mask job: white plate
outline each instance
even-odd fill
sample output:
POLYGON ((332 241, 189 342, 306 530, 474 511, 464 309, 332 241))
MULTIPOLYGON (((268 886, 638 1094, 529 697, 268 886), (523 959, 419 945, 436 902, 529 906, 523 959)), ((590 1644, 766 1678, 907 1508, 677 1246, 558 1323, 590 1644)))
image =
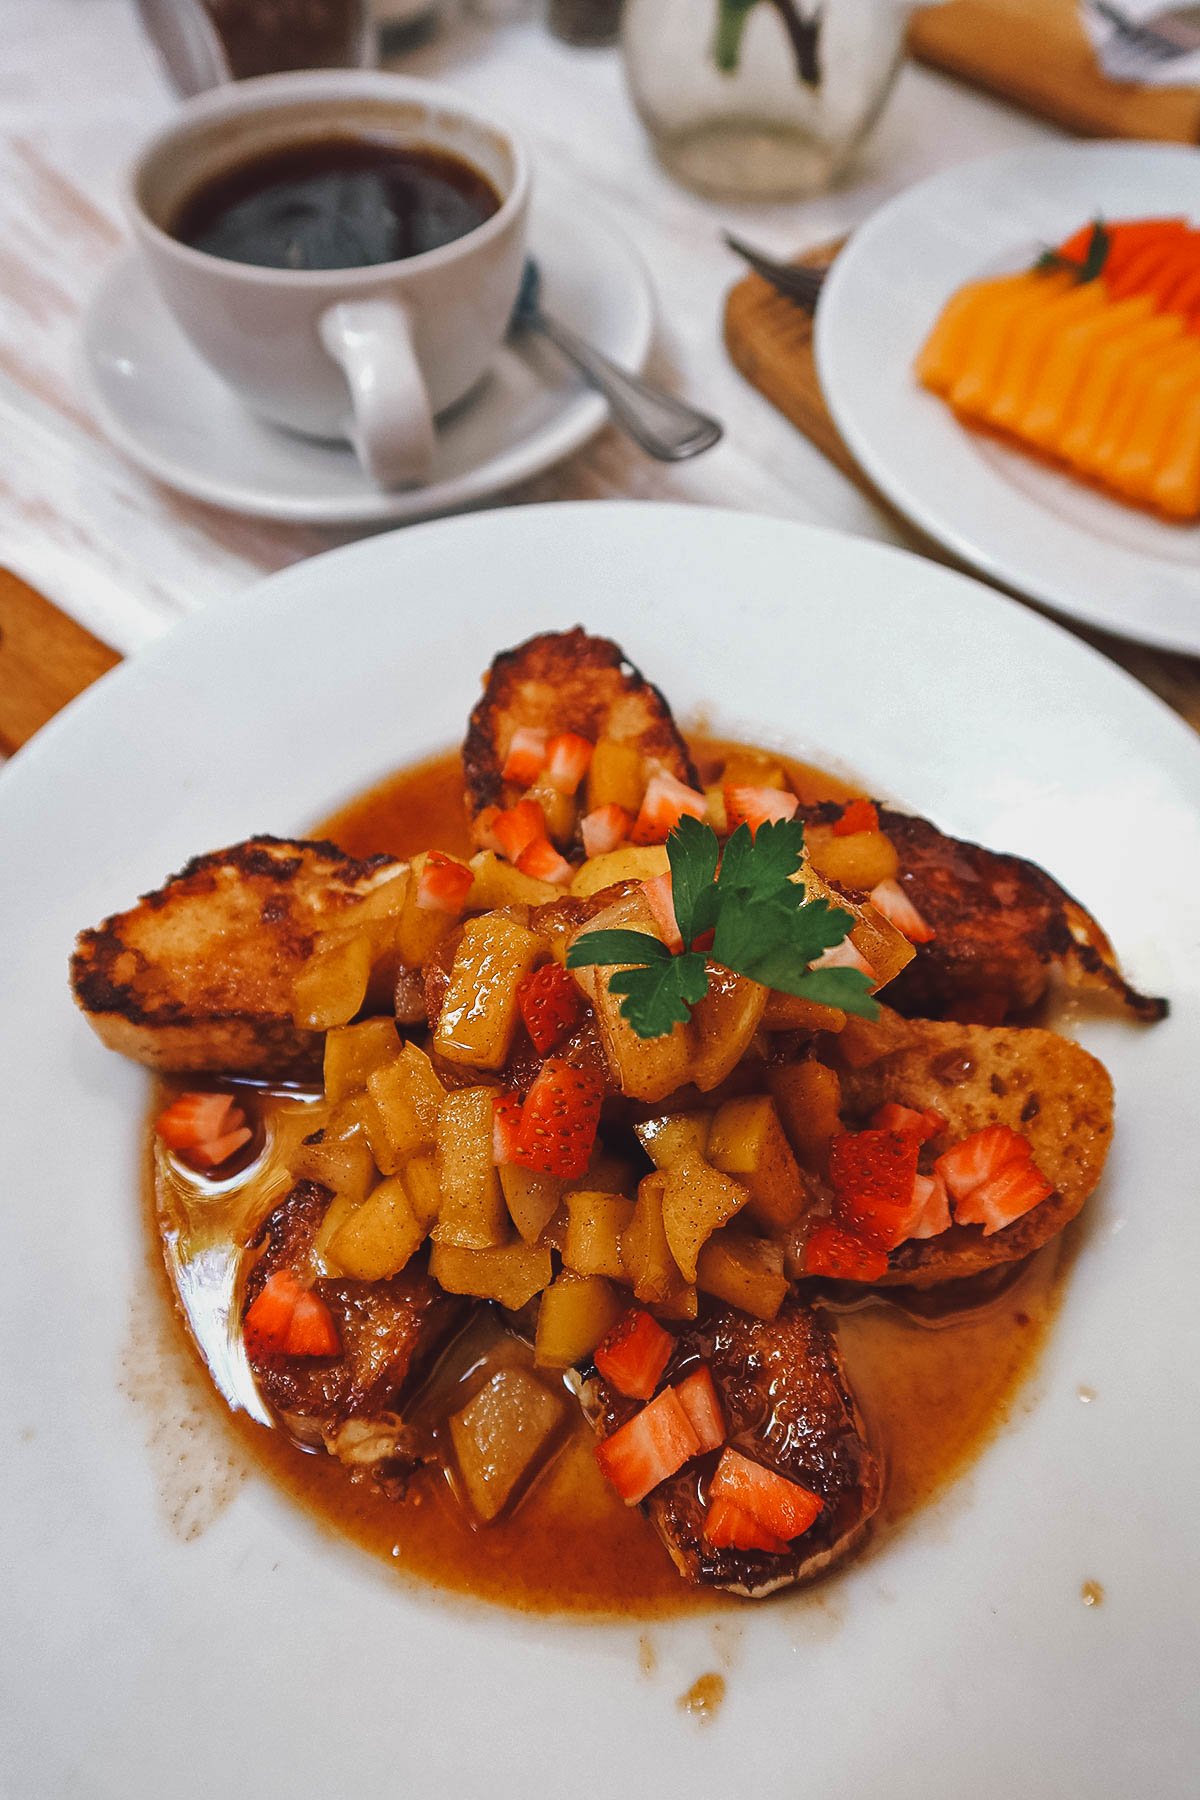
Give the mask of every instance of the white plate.
POLYGON ((1113 666, 1038 616, 927 561, 806 527, 710 510, 590 504, 514 509, 373 539, 303 564, 181 625, 81 697, 0 774, 4 1255, 0 1261, 5 1478, 0 1493, 6 1612, 0 1652, 9 1789, 20 1800, 419 1795, 685 1800, 743 1792, 762 1800, 951 1800, 1192 1794, 1199 1756, 1196 1369, 1200 1361, 1194 1083, 1200 1055, 1200 745, 1172 715, 1113 666), (1154 1030, 1096 1021, 1080 1033, 1111 1065, 1119 1094, 1118 1140, 1030 1403, 948 1500, 814 1594, 649 1628, 658 1664, 639 1670, 638 1627, 522 1618, 402 1586, 371 1558, 323 1536, 265 1478, 251 1477, 191 1542, 172 1530, 157 1487, 163 1454, 206 1496, 223 1473, 206 1459, 196 1404, 144 1342, 146 1258, 136 1189, 143 1074, 103 1050, 70 1005, 65 964, 75 930, 155 884, 193 852, 259 830, 297 831, 396 764, 456 739, 493 649, 576 619, 615 635, 683 710, 850 768, 958 830, 1033 854, 1100 911, 1138 983, 1172 995, 1173 1016, 1154 1030), (684 1688, 712 1667, 730 1683, 718 1721, 704 1729, 675 1706, 684 1688), (1106 1603, 1089 1611, 1079 1597, 1085 1579, 1103 1583, 1106 1603))
MULTIPOLYGON (((349 446, 308 440, 279 430, 255 418, 191 347, 162 301, 141 258, 129 252, 119 260, 93 298, 83 322, 82 375, 90 403, 101 425, 120 450, 159 480, 203 501, 252 515, 318 524, 410 521, 466 507, 539 473, 578 449, 605 424, 608 408, 555 350, 529 333, 513 337, 502 346, 484 383, 440 421, 432 478, 419 488, 386 493, 365 476, 349 446)), ((651 344, 654 307, 648 277, 635 249, 596 209, 581 212, 538 180, 531 213, 530 248, 541 269, 545 309, 622 366, 640 372, 651 344)))
POLYGON ((1200 151, 1182 146, 1098 143, 1045 145, 955 166, 900 194, 857 231, 836 262, 817 313, 815 347, 821 384, 832 415, 856 458, 883 493, 913 521, 957 555, 1003 584, 1091 625, 1164 647, 1200 653, 1200 528, 1161 522, 962 426, 942 401, 920 388, 913 374, 913 361, 947 298, 966 281, 1027 265, 1040 248, 1059 241, 1087 219, 1183 213, 1200 222, 1200 151))

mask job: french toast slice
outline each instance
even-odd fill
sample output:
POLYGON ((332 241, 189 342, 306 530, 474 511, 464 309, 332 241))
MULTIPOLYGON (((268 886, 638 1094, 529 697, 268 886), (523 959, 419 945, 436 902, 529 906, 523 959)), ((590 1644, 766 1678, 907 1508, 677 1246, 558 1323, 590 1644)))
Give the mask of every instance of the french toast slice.
POLYGON ((555 733, 574 732, 596 744, 601 738, 637 747, 646 763, 694 787, 698 785, 696 770, 665 698, 626 657, 618 644, 576 629, 540 634, 495 657, 485 678, 483 693, 471 713, 462 753, 468 809, 473 817, 486 806, 512 804, 519 792, 504 782, 502 771, 514 733, 521 727, 555 733))
POLYGON ((199 857, 132 908, 79 935, 70 966, 75 999, 105 1045, 158 1071, 210 1072, 267 1079, 304 1079, 320 1072, 324 1034, 296 1026, 291 1013, 292 984, 313 950, 317 935, 372 890, 401 873, 406 865, 384 855, 356 861, 327 841, 301 841, 262 836, 199 857))
POLYGON ((857 1067, 846 1057, 852 1046, 857 1059, 874 1028, 857 1022, 848 1046, 833 1038, 829 1058, 840 1070, 844 1121, 857 1130, 887 1101, 938 1112, 947 1120, 947 1145, 990 1125, 1005 1125, 1027 1137, 1034 1161, 1056 1191, 1013 1223, 987 1237, 978 1226, 954 1225, 934 1238, 908 1241, 890 1253, 888 1270, 877 1285, 922 1287, 979 1274, 1029 1255, 1056 1235, 1079 1211, 1100 1180, 1113 1134, 1113 1086, 1104 1065, 1077 1044, 1052 1032, 1030 1027, 988 1027, 940 1021, 904 1020, 884 1009, 880 1041, 886 1053, 857 1067))
MULTIPOLYGON (((870 1443, 830 1325, 811 1308, 791 1299, 773 1322, 760 1321, 728 1308, 705 1308, 697 1323, 680 1332, 663 1380, 668 1384, 702 1361, 711 1369, 731 1445, 752 1460, 817 1495, 823 1508, 810 1530, 779 1554, 713 1547, 704 1536, 705 1509, 694 1463, 658 1485, 642 1504, 681 1574, 690 1581, 756 1598, 819 1575, 846 1556, 862 1539, 883 1497, 883 1468, 870 1443)), ((608 1437, 638 1411, 640 1402, 625 1399, 596 1372, 585 1378, 579 1389, 584 1411, 602 1438, 608 1437)), ((701 1470, 710 1477, 718 1456, 712 1452, 701 1470)))

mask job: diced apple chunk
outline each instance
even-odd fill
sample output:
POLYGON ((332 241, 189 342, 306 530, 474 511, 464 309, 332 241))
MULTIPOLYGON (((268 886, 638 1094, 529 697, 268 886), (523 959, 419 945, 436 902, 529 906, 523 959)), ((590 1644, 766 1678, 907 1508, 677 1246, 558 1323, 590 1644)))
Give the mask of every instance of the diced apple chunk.
MULTIPOLYGON (((653 1102, 663 1099, 690 1079, 691 1029, 677 1024, 669 1034, 649 1039, 640 1038, 620 1015, 621 996, 609 992, 609 982, 614 970, 606 966, 588 966, 572 971, 579 985, 592 1005, 607 1063, 622 1092, 628 1097, 653 1102)), ((594 917, 582 930, 590 932, 617 929, 637 930, 657 936, 649 906, 640 889, 623 896, 594 917)))
POLYGON ((825 1168, 831 1139, 842 1129, 840 1117, 841 1089, 839 1077, 835 1071, 819 1061, 812 1060, 774 1067, 768 1071, 768 1082, 785 1135, 800 1163, 820 1171, 825 1168))
POLYGON ((656 1167, 661 1170, 669 1169, 686 1156, 706 1154, 712 1114, 705 1111, 689 1111, 649 1119, 635 1126, 636 1135, 656 1167))
POLYGON ((467 903, 470 910, 481 911, 519 905, 536 906, 556 902, 562 898, 562 888, 527 875, 491 851, 482 851, 471 858, 470 865, 475 878, 467 903))
POLYGON ((726 1230, 713 1235, 702 1248, 698 1257, 697 1284, 700 1290, 761 1319, 768 1320, 775 1318, 788 1290, 788 1281, 782 1267, 782 1253, 778 1245, 747 1236, 737 1230, 726 1230))
POLYGON ((570 884, 570 892, 579 897, 588 897, 608 887, 627 881, 641 882, 653 879, 669 870, 669 861, 665 845, 636 846, 628 845, 593 857, 584 862, 576 872, 570 884))
POLYGON ((772 1099, 765 1095, 748 1095, 728 1101, 715 1113, 709 1138, 708 1159, 718 1169, 743 1181, 750 1191, 749 1211, 769 1230, 788 1227, 805 1209, 810 1199, 772 1099))
POLYGON ((589 811, 607 804, 617 804, 632 816, 638 813, 646 783, 646 777, 641 754, 636 745, 603 738, 595 745, 587 776, 587 806, 589 811))
POLYGON ((565 1179, 547 1175, 510 1164, 503 1164, 498 1171, 504 1199, 511 1219, 522 1239, 529 1244, 535 1244, 559 1206, 566 1184, 565 1179))
POLYGON ((419 967, 429 961, 441 940, 458 922, 453 913, 418 905, 421 877, 429 855, 425 851, 413 858, 407 892, 395 926, 395 950, 400 962, 411 968, 419 967))
POLYGON ((891 840, 879 830, 867 830, 840 836, 834 834, 831 827, 813 826, 806 831, 805 843, 813 866, 822 878, 851 890, 867 892, 881 881, 895 878, 899 869, 899 859, 891 840))
POLYGON ((505 1244, 512 1232, 493 1156, 493 1112, 496 1088, 474 1087, 456 1091, 445 1097, 439 1116, 437 1150, 442 1199, 434 1235, 439 1244, 480 1251, 505 1244))
POLYGON ((372 966, 372 948, 367 935, 344 937, 319 947, 300 972, 293 985, 292 998, 293 1016, 297 1025, 310 1030, 323 1030, 347 1024, 361 1008, 365 999, 372 966))
POLYGON ((744 1184, 718 1171, 700 1157, 681 1158, 667 1173, 662 1200, 663 1225, 670 1252, 686 1282, 695 1283, 698 1252, 713 1232, 723 1226, 747 1204, 750 1192, 744 1184))
POLYGON ((324 1052, 323 1086, 327 1100, 335 1104, 365 1086, 368 1076, 379 1066, 393 1059, 400 1052, 400 1043, 393 1020, 386 1018, 375 1018, 353 1025, 337 1027, 327 1033, 324 1052))
POLYGON ((703 1092, 710 1091, 724 1080, 742 1059, 761 1023, 767 1002, 768 990, 760 984, 710 962, 708 966, 709 985, 707 994, 693 1007, 690 1031, 692 1045, 688 1078, 703 1092))
POLYGON ((396 1173, 410 1157, 432 1147, 436 1140, 438 1119, 445 1096, 445 1091, 426 1053, 412 1043, 403 1045, 398 1055, 372 1071, 367 1079, 367 1096, 375 1107, 384 1142, 382 1153, 387 1161, 380 1164, 385 1173, 396 1173))
POLYGON ((593 1352, 627 1307, 629 1299, 600 1276, 575 1276, 569 1273, 561 1275, 542 1295, 539 1305, 535 1347, 535 1361, 540 1367, 565 1369, 580 1363, 593 1352))
POLYGON ((387 1278, 402 1270, 427 1235, 428 1225, 416 1217, 402 1176, 394 1176, 379 1183, 362 1203, 352 1211, 329 1243, 329 1256, 348 1276, 370 1282, 387 1278))
POLYGON ((303 1142, 291 1157, 290 1172, 294 1181, 308 1180, 319 1183, 339 1195, 346 1195, 353 1205, 362 1202, 377 1178, 376 1165, 365 1136, 359 1131, 339 1141, 322 1132, 316 1142, 303 1142))
POLYGON ((490 1249, 473 1250, 434 1241, 431 1248, 429 1265, 431 1277, 447 1292, 492 1300, 508 1310, 518 1311, 551 1282, 553 1271, 551 1250, 517 1243, 490 1249))
POLYGON ((656 1172, 641 1179, 633 1217, 621 1238, 620 1249, 623 1267, 638 1299, 653 1305, 664 1305, 686 1285, 669 1246, 663 1220, 663 1198, 668 1176, 664 1173, 656 1172))
POLYGON ((603 1276, 621 1282, 628 1281, 620 1251, 620 1238, 632 1222, 635 1208, 632 1201, 619 1195, 594 1191, 579 1191, 566 1194, 568 1221, 563 1250, 563 1260, 568 1269, 582 1276, 603 1276))
POLYGON ((430 1228, 439 1214, 441 1203, 441 1186, 436 1154, 430 1150, 407 1159, 402 1172, 403 1183, 412 1209, 419 1222, 430 1228))
POLYGON ((450 1417, 449 1428, 462 1485, 472 1509, 483 1522, 493 1521, 536 1471, 563 1423, 564 1400, 522 1368, 499 1370, 464 1408, 450 1417))
POLYGON ((518 1020, 516 990, 543 950, 543 940, 504 914, 493 913, 468 920, 457 951, 434 1038, 437 1051, 449 1061, 483 1069, 500 1069, 507 1060, 518 1020))

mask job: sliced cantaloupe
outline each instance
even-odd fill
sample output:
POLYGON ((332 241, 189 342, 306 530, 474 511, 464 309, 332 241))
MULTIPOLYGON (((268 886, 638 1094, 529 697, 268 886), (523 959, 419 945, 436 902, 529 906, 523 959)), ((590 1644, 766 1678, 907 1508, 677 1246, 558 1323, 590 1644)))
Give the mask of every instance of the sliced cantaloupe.
POLYGON ((1052 447, 1066 461, 1086 470, 1089 466, 1092 448, 1098 442, 1123 380, 1141 357, 1182 334, 1183 325, 1179 315, 1153 315, 1104 345, 1091 361, 1077 390, 1074 403, 1064 424, 1064 429, 1052 447))
POLYGON ((1040 305, 1047 294, 1060 291, 1071 282, 1071 277, 1030 272, 1017 280, 973 317, 965 334, 961 352, 964 365, 945 396, 955 410, 968 416, 980 416, 985 409, 1020 319, 1030 307, 1040 305))
POLYGON ((1152 504, 1154 479, 1166 460, 1165 453, 1171 434, 1183 408, 1200 394, 1200 339, 1190 337, 1174 348, 1172 363, 1151 379, 1107 477, 1124 496, 1138 503, 1152 504))
POLYGON ((1181 519, 1195 518, 1200 512, 1200 395, 1188 402, 1177 416, 1162 452, 1162 461, 1151 486, 1151 497, 1155 505, 1170 516, 1181 519))
POLYGON ((916 373, 921 383, 935 393, 946 394, 965 368, 964 347, 976 316, 985 311, 999 294, 1008 290, 1024 277, 1010 276, 969 283, 957 291, 946 304, 917 358, 916 373))
POLYGON ((988 423, 1003 429, 1012 429, 1023 415, 1050 348, 1069 327, 1081 319, 1088 318, 1105 309, 1105 297, 1101 283, 1094 281, 1070 286, 1067 291, 1048 295, 1039 303, 1032 303, 1016 325, 1007 355, 998 370, 983 414, 988 423))
POLYGON ((1089 448, 1085 468, 1087 472, 1112 485, 1117 485, 1116 472, 1125 444, 1133 433, 1149 392, 1160 376, 1168 374, 1189 356, 1192 347, 1181 333, 1177 338, 1144 353, 1123 371, 1101 428, 1089 448))
POLYGON ((1095 314, 1068 327, 1048 351, 1022 414, 1013 422, 1014 432, 1038 447, 1049 450, 1059 439, 1074 408, 1076 395, 1093 360, 1105 344, 1121 337, 1134 325, 1152 316, 1152 303, 1143 295, 1114 305, 1110 304, 1095 314))

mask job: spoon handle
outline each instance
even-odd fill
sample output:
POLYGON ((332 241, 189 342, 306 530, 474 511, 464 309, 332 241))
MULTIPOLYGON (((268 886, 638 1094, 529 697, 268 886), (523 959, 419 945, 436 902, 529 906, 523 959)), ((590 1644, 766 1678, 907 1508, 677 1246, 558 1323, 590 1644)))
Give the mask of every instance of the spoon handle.
POLYGON ((661 389, 625 371, 564 326, 539 311, 529 321, 582 372, 590 384, 607 398, 613 416, 645 451, 662 461, 681 461, 695 456, 715 445, 723 435, 722 424, 661 389))

